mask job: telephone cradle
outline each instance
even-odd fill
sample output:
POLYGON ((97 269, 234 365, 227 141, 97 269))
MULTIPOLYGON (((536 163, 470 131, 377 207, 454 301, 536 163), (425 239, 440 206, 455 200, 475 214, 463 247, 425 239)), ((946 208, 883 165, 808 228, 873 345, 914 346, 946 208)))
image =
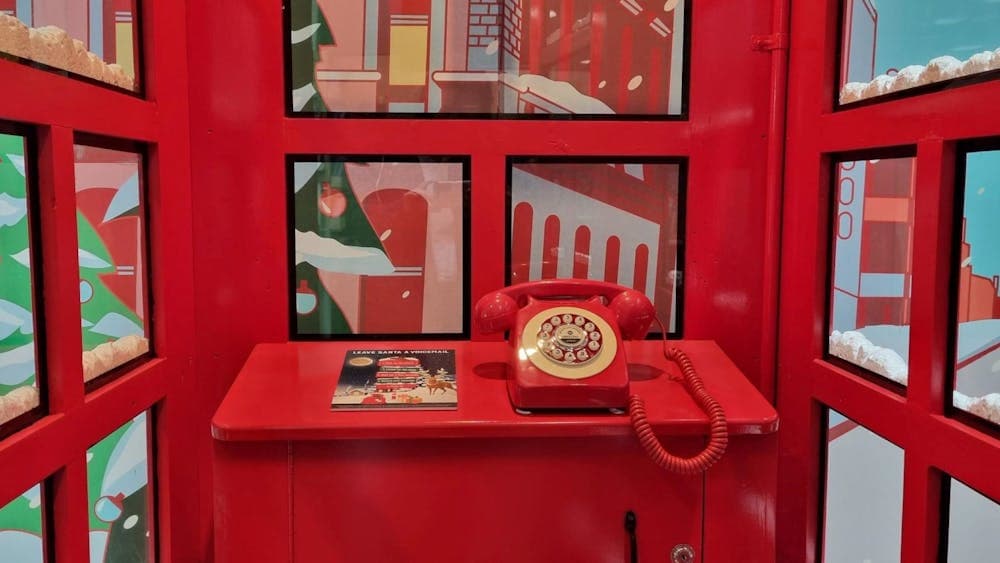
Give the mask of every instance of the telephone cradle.
POLYGON ((518 284, 483 296, 474 307, 474 322, 483 333, 507 332, 511 353, 507 387, 512 406, 519 411, 554 409, 627 409, 641 446, 656 464, 670 471, 687 474, 705 471, 723 456, 728 440, 726 420, 722 407, 707 392, 691 361, 681 350, 669 346, 664 329, 650 300, 641 292, 612 283, 575 279, 552 279, 518 284), (709 441, 701 453, 688 457, 677 456, 667 452, 655 435, 647 419, 645 404, 641 397, 630 393, 628 368, 623 340, 644 339, 654 320, 661 327, 664 357, 680 366, 685 388, 710 420, 709 441))

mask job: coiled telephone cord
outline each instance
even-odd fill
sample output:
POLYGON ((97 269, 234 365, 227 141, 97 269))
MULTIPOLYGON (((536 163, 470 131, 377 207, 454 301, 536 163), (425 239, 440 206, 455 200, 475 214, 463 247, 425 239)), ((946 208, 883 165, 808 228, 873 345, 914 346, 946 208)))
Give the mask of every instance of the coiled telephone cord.
POLYGON ((657 319, 664 337, 664 354, 667 359, 676 363, 680 367, 683 377, 683 383, 695 401, 710 419, 710 436, 708 444, 700 453, 690 457, 677 456, 667 452, 656 436, 648 420, 643 399, 637 395, 632 395, 629 400, 629 415, 642 447, 655 463, 666 470, 683 474, 693 474, 705 471, 718 461, 724 453, 728 442, 728 432, 725 414, 720 404, 705 391, 703 383, 696 372, 690 359, 684 352, 676 348, 668 348, 663 324, 657 319))

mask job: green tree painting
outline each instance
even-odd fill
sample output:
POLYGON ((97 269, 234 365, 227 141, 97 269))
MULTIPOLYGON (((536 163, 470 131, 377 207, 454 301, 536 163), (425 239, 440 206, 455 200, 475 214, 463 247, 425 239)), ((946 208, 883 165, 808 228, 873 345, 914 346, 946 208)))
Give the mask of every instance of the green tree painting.
POLYGON ((29 241, 28 209, 24 157, 24 139, 20 136, 0 134, 0 397, 16 388, 35 384, 34 330, 29 241))
POLYGON ((318 92, 315 81, 315 65, 319 58, 319 46, 334 44, 334 39, 324 16, 315 0, 292 0, 290 4, 291 42, 291 70, 292 110, 298 112, 326 112, 328 109, 318 92))
POLYGON ((324 288, 319 278, 318 270, 364 275, 390 273, 392 269, 384 248, 362 208, 349 182, 344 162, 300 162, 294 164, 295 192, 294 202, 296 249, 296 285, 297 333, 305 335, 350 334, 351 329, 341 309, 324 288))

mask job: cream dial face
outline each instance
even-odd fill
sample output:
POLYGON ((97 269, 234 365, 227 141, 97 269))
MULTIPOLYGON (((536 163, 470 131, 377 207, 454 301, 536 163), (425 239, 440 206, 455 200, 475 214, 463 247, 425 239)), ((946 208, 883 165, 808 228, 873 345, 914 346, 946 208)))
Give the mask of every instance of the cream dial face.
POLYGON ((583 379, 598 374, 610 365, 617 350, 617 344, 612 327, 598 315, 580 308, 566 306, 552 308, 537 314, 527 322, 522 337, 522 354, 541 370, 553 376, 565 379, 583 379))
POLYGON ((602 351, 602 336, 600 331, 592 320, 583 314, 564 314, 560 316, 554 315, 545 322, 537 333, 536 344, 538 350, 552 361, 568 366, 582 365, 596 359, 602 351), (557 319, 561 322, 553 323, 557 319))

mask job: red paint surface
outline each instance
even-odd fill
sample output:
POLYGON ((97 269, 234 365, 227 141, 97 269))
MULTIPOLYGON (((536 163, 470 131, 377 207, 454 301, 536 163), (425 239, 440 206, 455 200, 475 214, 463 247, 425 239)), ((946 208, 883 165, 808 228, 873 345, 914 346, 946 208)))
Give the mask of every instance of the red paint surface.
MULTIPOLYGON (((379 346, 398 348, 457 348, 459 407, 456 411, 329 412, 329 401, 345 351, 368 343, 291 343, 257 345, 214 419, 217 471, 216 562, 244 561, 267 554, 268 561, 361 561, 514 560, 532 562, 625 560, 627 541, 622 522, 625 510, 637 512, 640 558, 654 558, 685 542, 715 561, 773 559, 776 414, 714 343, 682 341, 677 344, 688 353, 729 415, 731 453, 704 475, 683 477, 662 472, 644 455, 625 415, 516 414, 508 401, 502 363, 510 352, 505 343, 385 342, 379 346), (257 505, 245 491, 264 482, 276 484, 261 493, 257 505)), ((689 455, 701 448, 708 421, 676 383, 677 369, 664 361, 659 341, 628 341, 628 359, 634 365, 632 389, 649 401, 653 425, 672 450, 689 455)))
POLYGON ((901 559, 905 561, 930 562, 938 560, 939 531, 946 509, 940 505, 942 476, 955 477, 993 499, 1000 499, 1000 484, 987 468, 1000 467, 1000 442, 994 433, 980 432, 946 416, 950 399, 947 386, 953 359, 949 351, 954 323, 947 296, 952 295, 951 274, 957 263, 953 218, 957 141, 1000 134, 1000 115, 976 110, 1000 95, 1000 83, 995 80, 833 112, 838 73, 835 63, 840 2, 811 2, 802 10, 797 2, 791 17, 787 152, 785 158, 784 191, 780 315, 779 409, 783 419, 780 456, 777 531, 778 561, 818 561, 823 523, 820 514, 824 468, 822 464, 823 410, 831 408, 905 449, 901 559), (912 273, 910 312, 909 380, 905 397, 883 387, 857 373, 823 360, 829 328, 826 315, 832 210, 831 153, 888 147, 916 147, 912 241, 912 273))

